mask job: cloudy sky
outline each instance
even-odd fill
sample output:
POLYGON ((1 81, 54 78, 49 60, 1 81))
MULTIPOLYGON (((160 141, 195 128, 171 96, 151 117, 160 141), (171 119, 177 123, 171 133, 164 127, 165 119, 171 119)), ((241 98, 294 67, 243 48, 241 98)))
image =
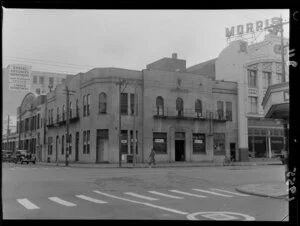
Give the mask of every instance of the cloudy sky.
MULTIPOLYGON (((95 67, 115 67, 138 70, 145 69, 146 65, 164 57, 171 57, 172 53, 178 53, 178 58, 187 60, 187 67, 199 63, 217 57, 222 50, 228 45, 225 35, 225 29, 242 24, 253 23, 259 20, 264 20, 282 16, 285 21, 289 19, 289 10, 150 10, 55 10, 21 9, 3 9, 3 67, 6 68, 8 64, 26 64, 32 66, 32 70, 74 74, 88 71, 95 67)), ((25 94, 8 91, 4 93, 3 116, 7 118, 7 114, 16 114, 16 105, 19 104, 25 94)), ((285 36, 288 37, 289 31, 289 26, 285 26, 285 36)), ((258 40, 264 37, 264 33, 257 33, 258 40)), ((6 84, 9 79, 5 78, 6 84)))
MULTIPOLYGON (((170 57, 173 52, 177 52, 180 59, 186 59, 189 66, 217 57, 221 50, 228 45, 225 35, 225 28, 280 16, 285 20, 289 20, 289 10, 283 10, 149 10, 56 10, 4 9, 3 24, 3 47, 4 67, 12 63, 22 63, 31 65, 33 70, 46 70, 52 72, 62 72, 73 73, 84 72, 95 67, 116 67, 140 70, 145 68, 147 64, 164 57, 170 57)), ((288 35, 288 25, 284 31, 288 35)))

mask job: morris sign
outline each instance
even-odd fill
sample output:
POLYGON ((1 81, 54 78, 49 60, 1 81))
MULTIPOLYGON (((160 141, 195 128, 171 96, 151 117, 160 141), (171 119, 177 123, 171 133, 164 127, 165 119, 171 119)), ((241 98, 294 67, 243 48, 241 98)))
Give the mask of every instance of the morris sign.
POLYGON ((8 65, 9 84, 9 90, 14 91, 30 91, 31 79, 31 67, 26 65, 18 64, 8 65))
POLYGON ((229 38, 236 35, 241 36, 247 34, 253 33, 255 32, 262 31, 267 27, 278 24, 281 22, 281 18, 275 17, 268 20, 269 19, 262 21, 256 21, 256 23, 248 23, 245 25, 241 25, 233 26, 229 29, 230 28, 226 28, 226 37, 229 38))

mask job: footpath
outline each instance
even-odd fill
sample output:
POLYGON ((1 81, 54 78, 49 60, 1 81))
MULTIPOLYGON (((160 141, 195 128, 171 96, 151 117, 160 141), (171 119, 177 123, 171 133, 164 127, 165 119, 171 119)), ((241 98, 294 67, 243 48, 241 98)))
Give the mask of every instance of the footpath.
MULTIPOLYGON (((222 162, 184 162, 162 163, 158 163, 152 168, 167 168, 190 167, 223 167, 226 169, 241 169, 254 168, 255 166, 278 165, 282 165, 281 161, 277 160, 267 161, 252 162, 254 161, 246 162, 234 162, 229 164, 225 164, 222 162)), ((265 197, 283 199, 288 199, 288 186, 283 182, 281 183, 276 183, 268 184, 270 183, 256 184, 249 184, 243 185, 236 187, 236 190, 243 193, 265 197)), ((68 164, 68 167, 73 168, 120 168, 119 164, 103 163, 94 164, 80 163, 76 163, 72 162, 68 164)), ((149 168, 148 163, 137 163, 134 167, 132 163, 126 163, 122 163, 122 168, 149 168)), ((42 162, 37 162, 38 165, 59 166, 65 166, 65 162, 54 163, 42 162)))

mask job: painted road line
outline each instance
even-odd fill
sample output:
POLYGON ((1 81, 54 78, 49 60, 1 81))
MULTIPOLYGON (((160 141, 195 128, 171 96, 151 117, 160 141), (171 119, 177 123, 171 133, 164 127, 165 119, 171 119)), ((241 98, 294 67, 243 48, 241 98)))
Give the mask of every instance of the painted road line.
POLYGON ((211 194, 219 196, 228 197, 234 197, 231 195, 227 195, 215 192, 203 190, 201 189, 191 189, 193 190, 202 192, 211 194))
POLYGON ((154 191, 147 191, 150 193, 158 195, 167 197, 175 199, 185 199, 182 197, 174 196, 163 193, 158 192, 154 191))
POLYGON ((173 209, 161 206, 155 205, 148 203, 136 201, 124 198, 119 197, 105 193, 95 190, 94 192, 105 196, 117 199, 120 199, 121 200, 130 202, 140 204, 151 207, 160 209, 175 213, 183 215, 186 215, 190 213, 180 211, 178 210, 173 209))
POLYGON ((108 202, 96 199, 83 195, 76 195, 77 198, 78 196, 78 198, 86 200, 92 202, 101 204, 108 203, 108 202))
POLYGON ((27 209, 31 209, 29 210, 35 209, 39 209, 39 207, 34 204, 27 199, 17 199, 17 201, 27 209))
POLYGON ((15 170, 15 168, 11 168, 10 170, 15 170))
POLYGON ((206 196, 199 195, 197 194, 184 192, 176 190, 169 190, 169 191, 181 194, 189 196, 192 196, 202 198, 206 198, 206 196))
POLYGON ((154 198, 146 196, 140 195, 136 193, 130 192, 125 192, 124 194, 130 195, 136 197, 152 201, 159 200, 159 199, 154 198))
POLYGON ((249 195, 243 194, 229 191, 220 189, 211 188, 210 190, 219 191, 227 193, 236 195, 241 196, 246 196, 244 197, 249 196, 251 195, 249 195))
POLYGON ((71 207, 72 206, 78 206, 76 204, 63 200, 57 197, 49 197, 50 200, 54 202, 58 203, 62 205, 71 207))

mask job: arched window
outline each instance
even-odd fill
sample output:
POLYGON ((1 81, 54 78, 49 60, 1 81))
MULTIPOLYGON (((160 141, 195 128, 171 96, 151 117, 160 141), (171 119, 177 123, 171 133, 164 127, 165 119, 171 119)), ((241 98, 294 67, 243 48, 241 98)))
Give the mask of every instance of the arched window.
POLYGON ((62 110, 62 119, 64 122, 65 118, 65 105, 63 105, 62 110))
POLYGON ((164 115, 164 99, 160 96, 159 95, 156 99, 157 114, 158 115, 164 115))
POLYGON ((69 109, 70 107, 69 112, 70 113, 69 116, 71 119, 72 117, 72 102, 70 102, 70 104, 69 109))
POLYGON ((184 107, 183 106, 183 102, 182 98, 178 97, 176 100, 176 108, 178 115, 179 116, 183 116, 183 111, 184 107))
POLYGON ((195 112, 197 116, 197 117, 202 116, 202 104, 201 100, 197 99, 195 102, 195 112))
POLYGON ((106 94, 102 92, 102 93, 99 94, 99 114, 106 114, 107 112, 107 96, 106 94))

